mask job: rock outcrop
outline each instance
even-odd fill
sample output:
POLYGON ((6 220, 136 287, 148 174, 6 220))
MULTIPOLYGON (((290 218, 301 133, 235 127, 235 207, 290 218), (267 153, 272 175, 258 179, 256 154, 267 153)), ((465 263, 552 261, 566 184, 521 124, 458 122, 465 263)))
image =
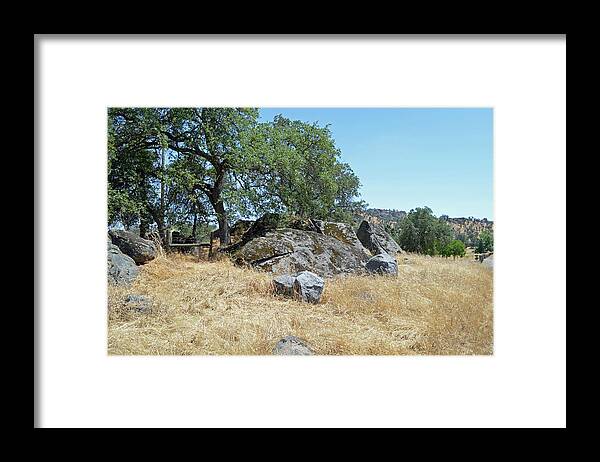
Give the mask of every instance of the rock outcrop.
POLYGON ((324 234, 323 231, 323 221, 319 220, 311 219, 296 219, 288 223, 286 227, 299 230, 316 232, 320 234, 324 234))
POLYGON ((115 245, 125 254, 132 258, 137 264, 142 264, 154 259, 157 254, 157 250, 156 246, 152 241, 144 239, 137 235, 131 232, 123 230, 110 230, 109 235, 112 242, 115 245))
POLYGON ((354 247, 359 251, 370 257, 371 255, 370 251, 362 244, 357 235, 351 226, 345 223, 329 222, 321 222, 323 229, 322 234, 333 237, 338 240, 354 247))
POLYGON ((313 355, 315 354, 309 346, 302 340, 297 337, 293 336, 287 336, 280 340, 279 340, 272 351, 273 355, 313 355))
POLYGON ((398 267, 396 258, 386 253, 382 253, 375 256, 368 260, 366 264, 366 268, 369 273, 387 275, 391 275, 398 276, 398 267))
POLYGON ((126 255, 115 245, 114 245, 109 237, 107 241, 107 272, 109 283, 120 285, 130 284, 139 274, 139 270, 134 260, 130 257, 126 255))
POLYGON ((353 274, 366 272, 364 267, 370 256, 361 248, 341 241, 333 237, 315 232, 288 228, 267 230, 252 238, 246 240, 246 234, 239 243, 233 247, 232 257, 236 263, 248 265, 278 274, 294 274, 304 271, 310 271, 321 277, 329 277, 340 274, 353 274))
POLYGON ((363 219, 356 233, 358 239, 362 244, 366 248, 374 255, 385 253, 395 256, 398 253, 405 253, 401 248, 394 240, 384 229, 381 225, 373 224, 363 219))
POLYGON ((233 254, 249 242, 256 238, 265 236, 267 232, 274 230, 281 226, 283 220, 280 214, 274 213, 267 213, 252 223, 249 227, 240 237, 238 241, 228 246, 221 248, 220 251, 226 253, 233 254))
POLYGON ((332 237, 344 243, 354 246, 359 250, 370 256, 370 252, 363 245, 350 225, 344 223, 323 221, 321 220, 308 219, 304 220, 296 220, 289 224, 289 228, 307 231, 318 232, 316 233, 332 237))

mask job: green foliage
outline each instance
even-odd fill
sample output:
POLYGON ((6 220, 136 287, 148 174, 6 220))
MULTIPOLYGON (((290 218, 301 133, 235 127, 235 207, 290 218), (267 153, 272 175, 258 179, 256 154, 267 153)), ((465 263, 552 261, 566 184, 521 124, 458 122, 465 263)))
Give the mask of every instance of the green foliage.
POLYGON ((123 224, 128 228, 134 225, 141 213, 140 204, 129 197, 126 191, 114 190, 109 183, 108 190, 108 220, 109 224, 119 222, 123 224))
POLYGON ((142 217, 147 218, 148 214, 147 203, 153 200, 152 181, 156 179, 156 173, 155 169, 156 153, 151 150, 146 138, 146 129, 142 128, 147 122, 145 118, 145 109, 114 109, 108 110, 108 210, 109 224, 120 222, 129 227, 142 217))
POLYGON ((453 258, 460 257, 464 257, 465 253, 465 247, 463 242, 459 240, 455 239, 448 243, 442 248, 441 255, 445 257, 449 257, 452 256, 453 258))
POLYGON ((108 112, 108 208, 109 225, 119 222, 127 226, 153 222, 161 229, 176 225, 186 230, 185 222, 197 233, 199 224, 217 220, 220 224, 231 223, 239 218, 257 217, 267 212, 278 212, 289 216, 306 217, 348 222, 365 204, 357 199, 360 182, 349 166, 340 161, 340 153, 327 127, 276 117, 272 123, 258 123, 258 110, 253 108, 111 108, 108 112))
POLYGON ((493 234, 488 230, 482 230, 477 240, 477 244, 476 249, 478 253, 482 253, 490 251, 493 251, 493 234))
POLYGON ((431 209, 427 207, 412 209, 402 221, 398 231, 392 235, 403 249, 410 252, 424 253, 430 255, 438 255, 453 238, 452 230, 446 222, 435 217, 431 209))
POLYGON ((336 146, 328 127, 296 121, 292 121, 281 116, 277 116, 272 123, 260 124, 247 140, 246 163, 240 167, 245 174, 249 184, 267 209, 279 211, 301 218, 311 218, 350 222, 355 214, 364 207, 365 203, 356 200, 360 186, 360 181, 348 164, 340 162, 340 151, 336 146))

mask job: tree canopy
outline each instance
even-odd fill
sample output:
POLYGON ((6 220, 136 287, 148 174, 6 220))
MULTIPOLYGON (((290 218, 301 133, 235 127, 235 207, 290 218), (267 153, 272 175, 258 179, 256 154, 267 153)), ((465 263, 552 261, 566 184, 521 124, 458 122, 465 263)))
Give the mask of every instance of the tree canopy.
POLYGON ((493 251, 493 234, 488 230, 482 230, 478 237, 476 249, 478 253, 482 253, 490 251, 493 251))
POLYGON ((442 254, 442 250, 453 238, 452 230, 446 222, 437 218, 429 207, 418 207, 411 210, 401 222, 399 229, 391 234, 405 251, 421 253, 431 255, 438 255, 442 254))
POLYGON ((108 224, 121 223, 127 227, 138 225, 143 236, 154 225, 162 236, 167 226, 192 223, 194 233, 198 223, 217 222, 221 243, 229 243, 229 228, 237 218, 255 217, 267 211, 276 211, 303 218, 308 217, 348 222, 365 204, 358 200, 360 182, 348 164, 341 162, 340 153, 328 127, 287 119, 279 115, 271 122, 260 122, 256 108, 109 108, 108 115, 108 224))

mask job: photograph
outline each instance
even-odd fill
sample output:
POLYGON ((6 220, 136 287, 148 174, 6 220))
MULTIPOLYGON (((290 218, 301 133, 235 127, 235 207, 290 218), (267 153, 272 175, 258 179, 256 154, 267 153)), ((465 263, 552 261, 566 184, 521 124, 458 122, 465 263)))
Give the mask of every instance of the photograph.
POLYGON ((146 34, 34 34, 34 429, 445 429, 566 428, 566 35, 446 34, 146 34), (539 232, 531 227, 546 219, 552 232, 539 232))
POLYGON ((109 356, 160 355, 329 355, 333 356, 422 355, 442 356, 494 355, 494 108, 486 107, 107 107, 107 160, 107 352, 109 356))

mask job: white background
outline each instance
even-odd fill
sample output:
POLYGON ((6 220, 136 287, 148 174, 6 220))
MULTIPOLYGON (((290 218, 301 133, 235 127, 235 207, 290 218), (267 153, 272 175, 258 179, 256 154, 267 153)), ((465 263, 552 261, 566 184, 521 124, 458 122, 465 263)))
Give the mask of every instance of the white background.
POLYGON ((566 38, 538 39, 473 39, 424 38, 272 40, 239 38, 83 39, 41 36, 37 38, 38 106, 38 216, 40 269, 38 319, 40 327, 39 426, 199 427, 232 426, 332 426, 455 427, 566 426, 566 38), (110 357, 106 356, 106 106, 195 106, 493 107, 495 120, 495 355, 488 357, 110 357))

